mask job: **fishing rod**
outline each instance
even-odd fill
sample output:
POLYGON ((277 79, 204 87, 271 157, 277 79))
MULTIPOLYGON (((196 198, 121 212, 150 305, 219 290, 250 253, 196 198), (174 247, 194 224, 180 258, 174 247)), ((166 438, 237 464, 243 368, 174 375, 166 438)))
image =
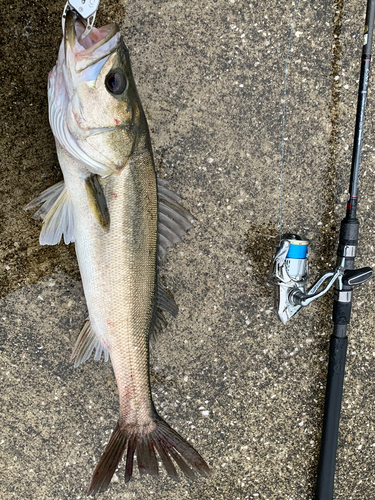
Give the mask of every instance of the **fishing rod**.
POLYGON ((329 358, 322 435, 315 496, 315 500, 333 500, 336 457, 347 347, 348 343, 347 328, 350 322, 353 288, 367 281, 372 275, 372 268, 353 269, 358 244, 359 222, 356 216, 358 196, 359 173, 360 169, 368 85, 369 81, 372 42, 375 12, 375 0, 368 0, 367 5, 357 108, 350 181, 346 215, 341 223, 336 265, 335 269, 326 273, 308 290, 306 289, 308 278, 308 241, 295 234, 285 234, 281 236, 279 245, 273 258, 268 285, 275 287, 275 304, 281 321, 285 323, 295 316, 301 309, 326 293, 330 288, 334 286, 333 332, 330 338, 329 358))

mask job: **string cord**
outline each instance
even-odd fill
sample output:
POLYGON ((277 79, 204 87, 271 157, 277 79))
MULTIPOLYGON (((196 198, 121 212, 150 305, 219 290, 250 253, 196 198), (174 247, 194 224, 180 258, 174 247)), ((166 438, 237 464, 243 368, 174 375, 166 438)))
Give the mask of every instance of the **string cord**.
POLYGON ((296 13, 298 5, 298 0, 296 0, 293 17, 289 39, 288 47, 287 52, 285 72, 284 99, 282 121, 282 134, 281 155, 280 180, 280 189, 279 212, 279 221, 280 241, 282 234, 282 206, 283 184, 284 158, 285 142, 285 133, 286 111, 287 83, 288 70, 289 56, 290 52, 291 44, 295 21, 296 13))

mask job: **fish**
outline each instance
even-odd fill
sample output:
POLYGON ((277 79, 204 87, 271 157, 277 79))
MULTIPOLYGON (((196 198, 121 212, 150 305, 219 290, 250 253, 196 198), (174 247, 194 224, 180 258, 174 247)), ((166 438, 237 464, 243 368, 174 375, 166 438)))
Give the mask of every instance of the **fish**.
POLYGON ((96 494, 107 489, 121 459, 125 460, 125 483, 132 479, 135 456, 140 474, 158 475, 158 456, 168 475, 178 480, 177 466, 188 479, 209 475, 210 469, 200 454, 158 414, 151 395, 149 365, 149 345, 166 323, 164 312, 176 316, 178 309, 173 297, 165 287, 159 277, 160 262, 167 249, 180 241, 193 224, 194 218, 180 203, 180 198, 166 187, 166 181, 156 176, 149 130, 131 69, 129 53, 117 24, 92 29, 85 39, 80 38, 86 26, 77 12, 72 9, 67 12, 64 33, 56 64, 49 74, 48 85, 49 119, 64 180, 47 189, 27 205, 26 209, 40 207, 32 217, 43 221, 39 240, 41 245, 57 245, 63 237, 65 244, 74 243, 88 309, 88 317, 73 348, 72 358, 76 367, 94 355, 95 360, 111 360, 119 393, 119 418, 108 443, 94 471, 87 493, 96 494))

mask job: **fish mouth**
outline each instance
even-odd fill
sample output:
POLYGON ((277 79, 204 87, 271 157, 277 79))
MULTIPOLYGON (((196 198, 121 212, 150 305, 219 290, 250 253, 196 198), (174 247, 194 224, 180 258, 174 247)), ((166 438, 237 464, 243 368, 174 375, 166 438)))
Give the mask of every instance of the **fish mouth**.
POLYGON ((65 56, 67 60, 69 52, 74 55, 77 70, 81 71, 90 65, 107 56, 114 51, 115 51, 119 44, 121 35, 120 34, 118 25, 115 23, 98 28, 93 27, 89 33, 82 39, 82 35, 86 29, 86 25, 84 20, 73 8, 66 13, 64 34, 65 56))

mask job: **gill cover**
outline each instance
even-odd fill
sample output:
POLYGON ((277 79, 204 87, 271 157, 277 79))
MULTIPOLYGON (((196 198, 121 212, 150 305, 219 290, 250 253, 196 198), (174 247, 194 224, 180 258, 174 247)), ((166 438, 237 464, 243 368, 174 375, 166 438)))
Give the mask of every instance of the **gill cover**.
POLYGON ((50 125, 56 139, 67 152, 93 174, 97 174, 103 177, 122 170, 134 149, 140 125, 144 118, 138 95, 136 91, 128 53, 116 23, 99 29, 94 28, 81 42, 80 37, 85 28, 76 12, 71 9, 66 15, 65 34, 60 49, 56 65, 50 73, 48 91, 50 125))

